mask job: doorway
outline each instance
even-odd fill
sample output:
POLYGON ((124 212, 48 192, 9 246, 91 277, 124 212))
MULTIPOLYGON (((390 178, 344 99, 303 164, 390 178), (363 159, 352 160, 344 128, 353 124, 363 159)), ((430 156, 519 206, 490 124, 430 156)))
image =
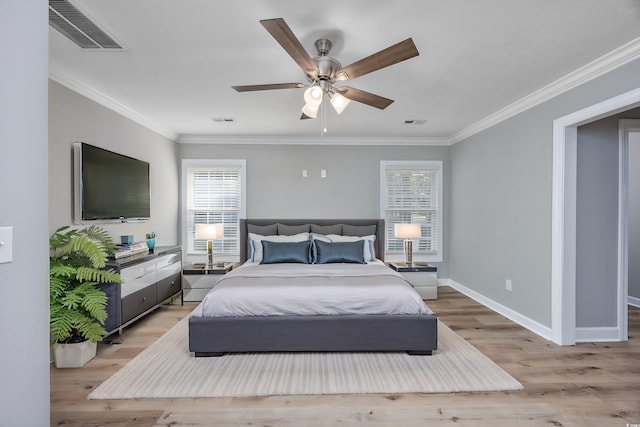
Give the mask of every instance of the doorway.
MULTIPOLYGON (((573 345, 576 341, 576 211, 577 127, 636 107, 640 105, 640 88, 639 88, 557 119, 553 122, 553 160, 552 185, 552 338, 555 343, 563 345, 573 345)), ((627 279, 622 279, 623 284, 618 283, 618 319, 617 332, 619 338, 626 337, 626 316, 621 323, 622 312, 626 313, 627 296, 625 292, 623 303, 621 286, 625 284, 627 279)), ((619 278, 626 277, 626 274, 618 274, 619 278)), ((617 259, 626 261, 626 257, 619 257, 617 259)), ((626 213, 626 208, 618 211, 626 213)), ((621 224, 627 224, 625 219, 621 224)))

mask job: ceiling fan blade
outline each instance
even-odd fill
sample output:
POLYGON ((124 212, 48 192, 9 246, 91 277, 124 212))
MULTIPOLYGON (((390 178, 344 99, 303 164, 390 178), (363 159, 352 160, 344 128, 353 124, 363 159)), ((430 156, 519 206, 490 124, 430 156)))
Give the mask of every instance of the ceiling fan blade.
POLYGON ((279 83, 277 84, 268 84, 254 85, 236 86, 232 86, 232 88, 239 92, 256 91, 266 90, 283 89, 288 89, 301 88, 305 85, 301 83, 279 83))
POLYGON ((309 55, 300 42, 296 37, 290 28, 282 18, 274 18, 276 19, 261 20, 260 22, 266 29, 295 61, 306 74, 317 73, 317 67, 309 55))
POLYGON ((339 93, 345 97, 351 100, 366 104, 379 109, 384 109, 394 102, 393 100, 361 90, 350 87, 342 87, 338 89, 339 93))
POLYGON ((353 79, 372 72, 411 58, 420 55, 412 39, 409 38, 396 44, 371 55, 343 68, 336 73, 337 80, 344 80, 353 79))
POLYGON ((313 118, 309 116, 304 113, 302 113, 300 119, 300 120, 313 119, 313 118))

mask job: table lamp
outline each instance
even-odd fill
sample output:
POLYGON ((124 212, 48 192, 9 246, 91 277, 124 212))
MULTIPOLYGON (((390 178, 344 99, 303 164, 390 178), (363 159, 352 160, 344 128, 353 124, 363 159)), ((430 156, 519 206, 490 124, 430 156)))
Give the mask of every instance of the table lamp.
POLYGON ((207 240, 207 264, 206 268, 209 269, 213 268, 213 240, 220 239, 224 237, 224 231, 223 224, 196 224, 195 237, 196 240, 207 240))
POLYGON ((406 262, 408 266, 412 265, 412 239, 421 237, 421 225, 419 224, 409 223, 411 224, 395 224, 395 228, 394 230, 396 238, 401 238, 405 239, 405 246, 406 262))

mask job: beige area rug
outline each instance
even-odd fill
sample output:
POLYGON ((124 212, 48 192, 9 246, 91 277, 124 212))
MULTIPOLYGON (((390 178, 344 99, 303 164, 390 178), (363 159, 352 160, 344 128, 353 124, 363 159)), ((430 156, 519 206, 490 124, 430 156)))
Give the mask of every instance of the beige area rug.
POLYGON ((522 385, 492 361, 439 321, 439 350, 431 356, 410 356, 402 352, 294 353, 231 354, 216 358, 195 358, 188 350, 188 322, 186 317, 91 393, 88 399, 184 398, 207 397, 232 397, 293 395, 439 393, 521 390, 522 385))

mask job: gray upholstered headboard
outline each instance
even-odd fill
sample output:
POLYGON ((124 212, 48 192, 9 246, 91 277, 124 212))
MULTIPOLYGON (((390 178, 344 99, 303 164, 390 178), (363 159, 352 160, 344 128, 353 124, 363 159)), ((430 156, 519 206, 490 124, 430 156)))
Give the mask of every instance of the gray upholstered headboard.
MULTIPOLYGON (((344 228, 345 234, 354 235, 358 227, 369 226, 375 226, 375 232, 370 234, 375 234, 376 238, 374 245, 376 256, 379 259, 384 260, 385 237, 385 219, 315 219, 240 219, 240 263, 246 262, 248 255, 248 240, 250 228, 264 227, 265 232, 256 234, 290 234, 286 232, 278 232, 278 226, 273 225, 281 225, 280 230, 288 228, 294 229, 298 232, 298 226, 310 226, 307 231, 311 232, 311 224, 322 227, 327 226, 348 225, 344 228)), ((342 233, 331 233, 333 234, 344 234, 342 233)))

